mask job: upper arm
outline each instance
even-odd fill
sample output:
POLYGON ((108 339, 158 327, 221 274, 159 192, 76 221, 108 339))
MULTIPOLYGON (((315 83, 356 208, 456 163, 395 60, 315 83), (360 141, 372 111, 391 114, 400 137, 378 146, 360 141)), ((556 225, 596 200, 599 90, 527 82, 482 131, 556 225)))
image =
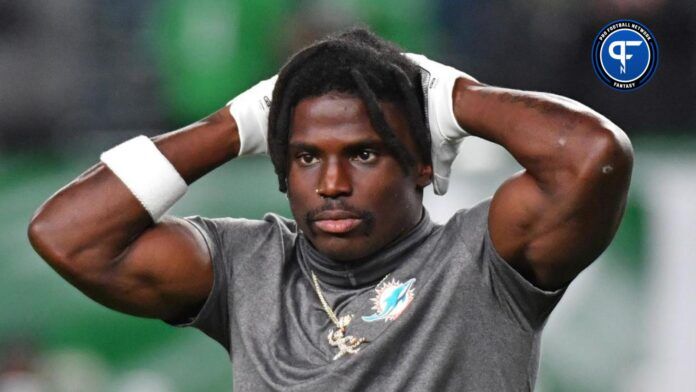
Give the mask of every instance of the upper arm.
POLYGON ((107 268, 95 269, 92 273, 72 274, 68 279, 83 292, 98 302, 113 309, 138 316, 158 318, 167 320, 184 318, 195 314, 206 299, 212 287, 213 277, 210 252, 202 235, 190 222, 180 218, 167 216, 160 222, 145 230, 118 256, 109 263, 107 268))
POLYGON ((492 200, 489 216, 489 226, 493 243, 499 254, 531 282, 542 288, 552 289, 560 287, 571 280, 601 254, 611 241, 618 227, 625 205, 632 164, 632 154, 630 143, 621 131, 598 128, 592 143, 566 154, 583 154, 577 159, 567 160, 568 164, 556 166, 546 172, 538 169, 535 177, 527 169, 513 175, 499 187, 492 200))
MULTIPOLYGON (((55 193, 38 208, 31 220, 27 232, 29 241, 38 254, 63 277, 84 293, 100 303, 120 311, 136 315, 169 319, 187 316, 196 311, 209 293, 212 286, 212 266, 208 247, 201 233, 191 223, 179 218, 168 217, 156 224, 140 202, 123 182, 101 161, 55 193)), ((159 150, 188 184, 236 156, 239 148, 239 140, 236 123, 226 107, 206 118, 181 129, 157 136, 153 140, 159 150)))

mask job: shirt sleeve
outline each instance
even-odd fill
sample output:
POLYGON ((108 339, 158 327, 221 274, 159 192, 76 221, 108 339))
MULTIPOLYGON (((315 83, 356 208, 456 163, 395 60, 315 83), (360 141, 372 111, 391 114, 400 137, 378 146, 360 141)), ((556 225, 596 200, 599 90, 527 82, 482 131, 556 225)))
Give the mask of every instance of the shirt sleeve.
POLYGON ((492 286, 500 303, 518 322, 527 327, 535 330, 543 327, 549 315, 564 294, 567 286, 554 290, 545 290, 536 286, 525 278, 506 261, 501 257, 493 245, 487 224, 482 246, 482 260, 489 272, 492 286))
POLYGON ((508 316, 526 329, 535 330, 542 328, 551 312, 564 294, 566 287, 556 290, 545 290, 536 286, 525 278, 499 255, 492 242, 488 225, 488 216, 491 199, 490 197, 469 209, 458 211, 453 218, 454 228, 463 240, 472 257, 479 266, 478 270, 487 287, 508 316))
POLYGON ((193 225, 203 236, 211 256, 214 277, 212 289, 197 315, 187 320, 165 321, 171 325, 179 327, 195 327, 221 344, 229 353, 230 343, 228 293, 231 269, 224 251, 220 233, 218 229, 216 220, 197 216, 183 218, 193 225))

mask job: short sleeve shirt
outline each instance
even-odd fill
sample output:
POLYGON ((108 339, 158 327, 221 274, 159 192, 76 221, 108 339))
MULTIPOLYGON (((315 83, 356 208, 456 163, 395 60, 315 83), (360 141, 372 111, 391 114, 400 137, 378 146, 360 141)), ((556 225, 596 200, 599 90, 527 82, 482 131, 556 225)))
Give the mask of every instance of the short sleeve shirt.
POLYGON ((367 340, 356 354, 346 354, 334 360, 338 350, 328 342, 328 336, 336 327, 320 303, 298 243, 301 235, 294 221, 269 213, 261 220, 222 218, 186 217, 204 236, 212 258, 214 281, 211 293, 197 316, 183 325, 196 327, 220 343, 229 353, 232 363, 234 391, 512 391, 533 391, 539 364, 540 334, 548 316, 565 290, 546 291, 534 286, 502 259, 493 246, 487 224, 490 198, 468 209, 460 210, 444 225, 430 224, 427 234, 401 256, 397 265, 384 279, 355 287, 346 287, 322 283, 321 289, 329 306, 340 316, 353 316, 345 334, 367 340))

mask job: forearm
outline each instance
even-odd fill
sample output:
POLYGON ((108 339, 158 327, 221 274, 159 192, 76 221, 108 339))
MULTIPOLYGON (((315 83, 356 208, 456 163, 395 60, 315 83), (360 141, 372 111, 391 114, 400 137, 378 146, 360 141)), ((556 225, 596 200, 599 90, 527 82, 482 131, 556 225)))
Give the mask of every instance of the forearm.
MULTIPOLYGON (((72 269, 89 268, 99 269, 121 254, 128 245, 153 223, 150 215, 122 182, 103 163, 98 163, 49 198, 36 212, 29 227, 29 237, 36 251, 57 269, 63 267, 72 269), (81 265, 83 260, 89 260, 88 265, 81 265)), ((171 163, 187 184, 189 184, 237 155, 239 148, 239 140, 234 121, 226 108, 207 118, 182 129, 157 136, 153 140, 156 146, 171 163)))
POLYGON ((184 128, 157 136, 152 139, 158 148, 173 165, 185 181, 190 184, 209 172, 237 156, 240 144, 236 124, 227 107, 221 109, 209 117, 184 128))
POLYGON ((630 157, 630 145, 626 136, 616 125, 584 105, 564 97, 546 93, 522 91, 482 85, 476 82, 460 79, 456 83, 453 95, 455 116, 459 124, 471 134, 501 145, 537 180, 540 186, 550 191, 562 184, 564 178, 585 176, 585 171, 608 171, 623 168, 621 159, 630 157))

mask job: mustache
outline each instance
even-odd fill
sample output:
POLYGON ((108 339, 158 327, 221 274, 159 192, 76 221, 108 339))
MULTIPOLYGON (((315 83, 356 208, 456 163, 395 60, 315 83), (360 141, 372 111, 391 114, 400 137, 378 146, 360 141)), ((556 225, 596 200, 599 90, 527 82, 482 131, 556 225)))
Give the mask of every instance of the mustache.
POLYGON ((311 223, 317 220, 316 217, 319 213, 334 210, 340 210, 347 211, 355 215, 364 222, 365 227, 364 232, 365 235, 369 235, 374 227, 375 220, 374 216, 371 212, 354 207, 343 200, 326 200, 322 206, 311 210, 306 213, 304 218, 306 225, 314 235, 314 230, 311 223))

